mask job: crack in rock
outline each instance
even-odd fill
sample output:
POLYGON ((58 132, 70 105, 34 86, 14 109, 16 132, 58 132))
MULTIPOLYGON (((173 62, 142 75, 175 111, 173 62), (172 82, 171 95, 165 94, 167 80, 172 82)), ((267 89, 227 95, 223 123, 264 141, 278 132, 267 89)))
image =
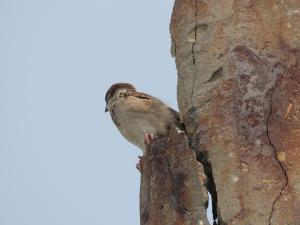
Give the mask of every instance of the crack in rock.
MULTIPOLYGON (((274 151, 276 161, 277 161, 285 177, 285 182, 280 191, 278 195, 275 199, 272 205, 272 208, 270 216, 268 222, 269 220, 269 225, 273 224, 272 223, 271 221, 274 214, 275 209, 275 205, 282 195, 282 194, 284 190, 288 184, 289 183, 288 178, 286 171, 283 166, 281 162, 278 159, 277 154, 277 150, 274 144, 273 143, 270 135, 269 126, 270 121, 272 113, 273 113, 272 102, 272 94, 271 92, 270 99, 270 112, 267 119, 267 136, 269 140, 270 144, 272 147, 274 151)), ((276 86, 273 91, 278 87, 276 86)))
POLYGON ((214 224, 225 224, 220 216, 218 212, 218 202, 216 186, 213 175, 212 167, 211 163, 208 159, 208 152, 206 151, 198 151, 199 147, 197 145, 199 142, 197 135, 195 136, 189 136, 189 147, 195 152, 196 156, 196 160, 203 166, 204 172, 207 178, 205 186, 207 190, 210 194, 212 199, 212 212, 213 216, 214 224))
POLYGON ((197 71, 195 55, 194 49, 197 39, 197 32, 198 22, 197 18, 198 10, 198 6, 197 1, 199 0, 195 0, 195 20, 194 37, 194 41, 192 45, 192 50, 193 64, 195 71, 193 80, 192 84, 191 97, 191 102, 192 102, 194 94, 194 92, 195 82, 197 77, 198 71, 197 71))

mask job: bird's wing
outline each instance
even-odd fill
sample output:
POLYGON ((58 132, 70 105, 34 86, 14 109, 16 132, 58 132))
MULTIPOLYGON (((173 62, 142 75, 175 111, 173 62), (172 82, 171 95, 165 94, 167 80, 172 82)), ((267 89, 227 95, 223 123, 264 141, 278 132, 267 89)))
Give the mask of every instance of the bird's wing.
POLYGON ((153 107, 157 102, 155 98, 147 94, 140 92, 132 91, 128 90, 125 94, 124 92, 124 100, 126 103, 126 105, 124 105, 127 109, 137 113, 146 113, 150 112, 153 107))
POLYGON ((140 92, 136 92, 128 91, 127 93, 126 91, 125 97, 133 97, 139 99, 151 100, 151 98, 155 98, 147 94, 140 92))
MULTIPOLYGON (((138 104, 131 104, 130 106, 131 110, 137 111, 140 112, 145 112, 145 113, 149 112, 149 109, 155 109, 159 111, 162 110, 166 110, 166 109, 170 112, 174 119, 174 121, 176 125, 179 129, 184 130, 184 125, 180 122, 180 118, 179 113, 175 110, 169 107, 164 103, 158 99, 154 97, 144 93, 140 92, 136 92, 128 91, 125 95, 125 97, 131 98, 132 100, 137 101, 140 103, 138 104)), ((156 112, 159 113, 161 112, 156 112)))

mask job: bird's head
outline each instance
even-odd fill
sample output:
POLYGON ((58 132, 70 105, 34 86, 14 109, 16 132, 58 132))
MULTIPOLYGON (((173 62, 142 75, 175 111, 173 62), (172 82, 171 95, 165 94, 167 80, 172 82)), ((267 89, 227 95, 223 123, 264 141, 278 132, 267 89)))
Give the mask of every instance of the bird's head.
POLYGON ((114 84, 108 89, 106 93, 105 98, 106 103, 105 112, 109 111, 110 107, 110 100, 113 99, 114 95, 120 90, 129 90, 136 91, 135 87, 132 85, 128 83, 118 83, 114 84))

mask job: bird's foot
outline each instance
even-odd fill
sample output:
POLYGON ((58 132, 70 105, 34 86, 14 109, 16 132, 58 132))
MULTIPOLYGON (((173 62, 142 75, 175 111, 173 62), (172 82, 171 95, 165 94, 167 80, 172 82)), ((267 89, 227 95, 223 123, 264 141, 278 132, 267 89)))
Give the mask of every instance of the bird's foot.
POLYGON ((144 142, 147 146, 148 145, 156 139, 156 135, 154 134, 146 133, 144 137, 144 142))
POLYGON ((141 173, 143 170, 143 156, 138 156, 139 160, 137 164, 136 163, 136 167, 141 173))

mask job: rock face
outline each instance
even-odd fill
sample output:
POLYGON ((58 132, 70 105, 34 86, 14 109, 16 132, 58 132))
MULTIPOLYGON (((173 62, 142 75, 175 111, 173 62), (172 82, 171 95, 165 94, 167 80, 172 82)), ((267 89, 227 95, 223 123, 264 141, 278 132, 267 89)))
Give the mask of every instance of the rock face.
POLYGON ((300 24, 300 0, 285 1, 269 0, 222 0, 175 0, 171 24, 172 54, 175 58, 178 72, 178 99, 181 118, 186 127, 191 147, 200 155, 199 159, 207 170, 207 164, 211 167, 207 172, 209 188, 214 200, 215 212, 219 217, 219 224, 250 225, 293 225, 300 224, 300 24))
POLYGON ((205 180, 205 176, 201 165, 196 159, 194 151, 189 149, 187 139, 184 133, 172 128, 169 139, 167 137, 158 139, 148 146, 146 153, 143 158, 143 170, 141 178, 140 207, 141 221, 140 225, 208 225, 206 214, 207 200, 208 202, 207 192, 204 186, 205 180))

